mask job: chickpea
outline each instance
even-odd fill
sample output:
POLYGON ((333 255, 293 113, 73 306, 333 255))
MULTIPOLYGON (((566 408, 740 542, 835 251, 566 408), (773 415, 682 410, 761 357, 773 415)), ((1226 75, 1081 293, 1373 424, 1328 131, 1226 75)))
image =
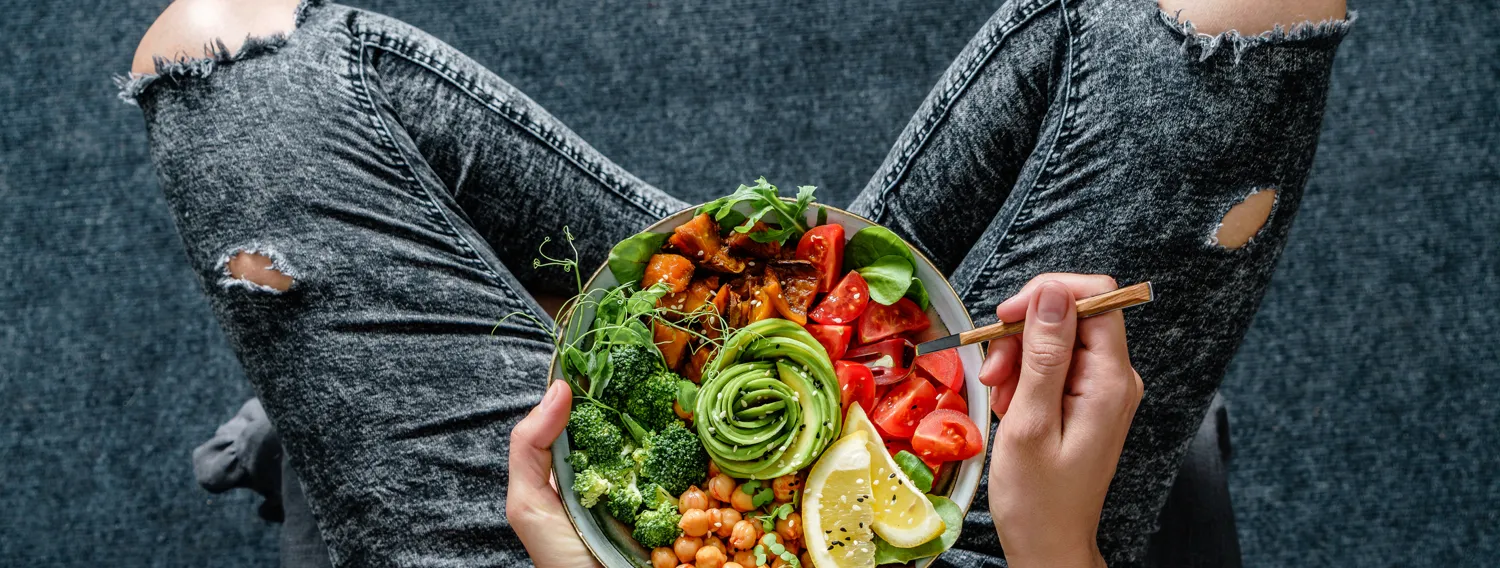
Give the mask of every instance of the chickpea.
POLYGON ((731 508, 719 509, 721 518, 720 525, 718 525, 716 533, 722 538, 730 538, 732 534, 734 526, 742 520, 742 515, 737 511, 731 508))
POLYGON ((708 467, 708 473, 710 478, 715 477, 721 474, 719 467, 714 462, 710 460, 708 467))
POLYGON ((659 547, 652 550, 651 557, 652 568, 674 568, 679 564, 679 559, 670 548, 664 547, 659 547))
POLYGON ((800 562, 803 567, 810 567, 814 566, 810 552, 804 550, 800 556, 800 562))
POLYGON ((706 511, 709 517, 709 534, 715 534, 722 525, 722 512, 719 508, 706 509, 706 511))
POLYGON ((801 481, 795 473, 782 476, 775 479, 772 484, 775 501, 780 502, 786 502, 791 500, 793 493, 801 487, 801 481))
POLYGON ((723 565, 723 568, 745 568, 739 563, 731 561, 723 565))
POLYGON ((730 501, 732 494, 736 491, 736 486, 733 479, 721 473, 711 478, 708 483, 708 493, 712 498, 722 502, 726 502, 730 501))
POLYGON ((716 536, 710 535, 704 538, 704 547, 714 547, 725 553, 727 559, 728 550, 723 541, 716 536))
POLYGON ((770 566, 770 568, 789 568, 791 564, 779 556, 775 557, 770 566))
POLYGON ((790 513, 785 519, 778 519, 775 524, 775 530, 779 537, 785 542, 800 539, 802 535, 802 520, 799 513, 790 513))
POLYGON ((736 487, 729 500, 730 505, 735 509, 743 513, 755 509, 753 502, 753 496, 736 487))
MULTIPOLYGON (((735 551, 733 558, 734 562, 746 567, 752 567, 756 566, 755 559, 753 551, 746 550, 735 551)), ((808 564, 806 568, 812 568, 812 564, 808 564)))
POLYGON ((679 498, 679 513, 686 513, 688 510, 695 509, 705 510, 709 508, 707 495, 695 485, 686 490, 679 498))
POLYGON ((709 517, 706 511, 698 509, 692 509, 683 513, 679 526, 687 536, 701 537, 708 533, 709 527, 709 517))
POLYGON ((742 520, 733 526, 732 535, 729 540, 730 545, 737 550, 748 550, 753 548, 756 543, 756 529, 753 521, 746 520, 742 520))
POLYGON ((678 560, 683 563, 690 563, 694 561, 697 550, 702 547, 702 539, 698 537, 690 537, 685 535, 679 537, 674 543, 672 550, 678 560))
POLYGON ((696 555, 695 560, 696 568, 722 568, 727 559, 723 551, 713 547, 706 546, 699 549, 696 555))
POLYGON ((791 540, 782 541, 781 542, 786 550, 791 552, 795 555, 801 550, 800 548, 799 541, 791 540))

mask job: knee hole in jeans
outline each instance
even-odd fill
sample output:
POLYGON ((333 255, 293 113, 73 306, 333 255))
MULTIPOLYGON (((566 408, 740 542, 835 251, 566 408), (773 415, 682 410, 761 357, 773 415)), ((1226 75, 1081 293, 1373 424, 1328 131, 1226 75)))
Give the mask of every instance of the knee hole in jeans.
POLYGON ((295 280, 281 269, 277 261, 270 253, 253 251, 240 251, 228 258, 224 264, 225 279, 222 284, 227 287, 240 285, 263 291, 282 292, 288 291, 295 280))
POLYGON ((1265 225, 1275 205, 1277 197, 1277 189, 1264 189, 1255 192, 1228 210, 1222 218, 1213 238, 1215 244, 1228 249, 1237 249, 1246 245, 1265 225))

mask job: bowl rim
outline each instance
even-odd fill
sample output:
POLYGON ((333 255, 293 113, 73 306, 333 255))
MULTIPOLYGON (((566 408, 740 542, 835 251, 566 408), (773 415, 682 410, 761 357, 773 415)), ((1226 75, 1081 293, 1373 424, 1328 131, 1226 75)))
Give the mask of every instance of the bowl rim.
MULTIPOLYGON (((943 284, 953 297, 959 299, 961 317, 971 330, 975 327, 967 307, 963 305, 962 297, 953 287, 949 280, 924 253, 904 238, 897 235, 918 258, 940 276, 943 284)), ((561 499, 564 505, 564 515, 575 533, 580 535, 580 539, 596 561, 603 562, 601 554, 587 538, 583 538, 577 520, 568 507, 565 499, 561 499)), ((679 209, 654 222, 636 233, 654 232, 672 219, 688 211, 694 211, 707 204, 706 202, 679 209)), ((985 412, 985 422, 980 433, 984 447, 979 457, 988 459, 990 436, 994 427, 994 416, 992 412, 985 412)), ((813 204, 861 221, 873 226, 885 228, 883 224, 842 208, 821 203, 813 204)), ((549 365, 546 387, 550 388, 557 376, 560 353, 554 348, 549 365)), ((584 292, 590 290, 591 286, 608 267, 608 262, 603 262, 584 282, 584 292)), ((554 455, 550 476, 552 484, 560 493, 564 490, 558 477, 557 459, 554 455)), ((978 492, 978 482, 964 504, 960 504, 961 517, 966 517, 978 492)), ((991 388, 985 384, 981 386, 986 395, 991 394, 991 388)), ((783 196, 782 201, 794 201, 783 196)), ((929 564, 936 556, 928 558, 929 564)), ((958 333, 949 328, 949 333, 958 333)), ((984 402, 988 406, 988 395, 984 402)))

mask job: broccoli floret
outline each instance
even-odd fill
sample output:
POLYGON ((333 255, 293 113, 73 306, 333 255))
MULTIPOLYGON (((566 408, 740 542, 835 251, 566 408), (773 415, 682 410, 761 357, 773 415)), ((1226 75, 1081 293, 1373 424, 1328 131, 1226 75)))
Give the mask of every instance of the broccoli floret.
POLYGON ((688 429, 680 422, 673 422, 648 440, 645 460, 641 466, 641 474, 664 489, 670 495, 679 495, 690 487, 703 481, 707 472, 708 457, 696 434, 688 429))
MULTIPOLYGON (((571 412, 568 423, 568 430, 571 434, 575 449, 587 453, 586 461, 595 465, 615 462, 622 454, 626 443, 625 436, 620 426, 614 422, 608 411, 593 403, 583 403, 575 407, 571 412)), ((575 470, 579 469, 575 463, 575 470)))
POLYGON ((658 547, 670 546, 683 533, 677 524, 682 520, 675 507, 662 507, 649 509, 640 513, 634 527, 632 535, 643 547, 650 549, 658 547))
POLYGON ((661 371, 647 379, 629 394, 624 410, 644 428, 653 432, 661 431, 670 424, 680 422, 672 408, 677 397, 678 383, 684 379, 669 371, 661 371))
POLYGON ((635 524, 639 513, 645 502, 644 496, 635 482, 636 477, 633 471, 628 476, 629 483, 613 483, 608 493, 607 510, 616 519, 627 524, 635 524))
POLYGON ((573 469, 575 473, 582 472, 589 468, 591 462, 586 451, 580 450, 572 450, 567 457, 568 462, 573 469))
POLYGON ((607 478, 601 467, 576 474, 573 485, 573 490, 578 496, 581 504, 586 507, 594 507, 604 495, 610 492, 613 485, 607 478))
POLYGON ((658 351, 648 346, 640 345, 622 345, 613 347, 610 351, 611 377, 602 394, 602 401, 617 408, 624 406, 630 394, 651 377, 665 368, 658 351))

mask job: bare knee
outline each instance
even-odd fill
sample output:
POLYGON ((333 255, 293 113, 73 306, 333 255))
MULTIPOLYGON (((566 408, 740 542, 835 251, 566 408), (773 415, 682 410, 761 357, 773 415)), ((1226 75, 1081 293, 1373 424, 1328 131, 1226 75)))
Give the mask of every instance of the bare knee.
POLYGON ((210 47, 221 41, 231 54, 237 52, 248 37, 259 37, 290 33, 295 26, 296 8, 300 0, 175 0, 157 19, 142 38, 133 59, 132 71, 141 74, 155 73, 155 58, 171 59, 208 57, 212 55, 210 47))
POLYGON ((1169 14, 1179 14, 1179 19, 1191 21, 1199 33, 1214 35, 1234 30, 1243 35, 1255 35, 1274 29, 1277 25, 1288 29, 1300 23, 1344 19, 1346 12, 1346 0, 1159 0, 1159 6, 1169 14))
POLYGON ((1267 221, 1276 203, 1277 189, 1262 189, 1252 194, 1242 201, 1229 209, 1223 217, 1214 237, 1216 244, 1228 249, 1235 249, 1245 246, 1261 230, 1267 221))
POLYGON ((283 292, 289 290, 293 282, 292 277, 273 267, 274 260, 265 254, 254 252, 239 252, 230 258, 225 266, 228 277, 234 280, 248 282, 283 292))

